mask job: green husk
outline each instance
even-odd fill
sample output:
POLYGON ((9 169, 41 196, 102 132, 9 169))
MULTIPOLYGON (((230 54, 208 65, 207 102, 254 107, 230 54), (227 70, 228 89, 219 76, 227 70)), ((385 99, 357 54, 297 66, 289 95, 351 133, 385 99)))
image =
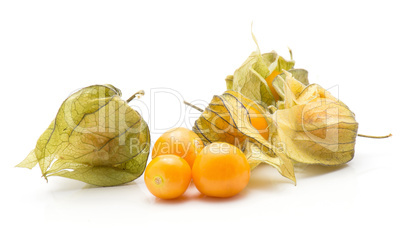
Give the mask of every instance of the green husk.
POLYGON ((91 184, 101 186, 112 186, 127 183, 139 177, 144 171, 149 152, 150 138, 148 126, 139 113, 132 109, 121 97, 121 91, 110 85, 95 85, 84 88, 73 94, 63 102, 55 118, 38 140, 36 147, 17 167, 32 168, 38 163, 45 179, 51 176, 59 176, 79 180, 91 184))

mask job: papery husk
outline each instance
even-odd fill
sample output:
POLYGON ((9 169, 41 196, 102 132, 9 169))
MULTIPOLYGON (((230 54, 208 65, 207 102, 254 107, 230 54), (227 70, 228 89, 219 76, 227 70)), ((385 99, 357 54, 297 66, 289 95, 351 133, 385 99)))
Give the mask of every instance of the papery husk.
POLYGON ((280 76, 278 79, 283 81, 283 91, 284 101, 280 109, 275 111, 272 116, 277 128, 277 132, 273 136, 273 140, 280 142, 285 146, 284 153, 293 160, 302 163, 309 164, 338 165, 346 163, 353 158, 358 126, 354 114, 344 103, 337 99, 319 85, 313 84, 307 86, 297 80, 289 73, 285 72, 287 78, 283 80, 280 76))
MULTIPOLYGON (((193 131, 198 134, 205 144, 209 144, 215 142, 226 142, 236 146, 244 152, 252 169, 256 167, 261 163, 266 163, 276 168, 279 173, 295 182, 296 181, 293 168, 293 164, 291 160, 282 154, 277 155, 277 149, 273 144, 262 137, 258 131, 251 125, 250 116, 248 110, 251 106, 255 110, 260 111, 263 115, 267 114, 267 110, 238 92, 232 91, 227 91, 222 95, 218 96, 214 96, 210 104, 204 111, 193 127, 193 131)), ((271 118, 267 117, 269 125, 273 125, 271 118)))
POLYGON ((282 72, 282 70, 290 70, 295 66, 295 62, 292 58, 292 54, 290 50, 291 60, 287 60, 285 59, 274 51, 267 53, 261 54, 257 41, 254 35, 252 33, 253 39, 257 46, 257 50, 251 53, 244 63, 235 71, 233 75, 230 75, 225 78, 227 89, 239 92, 246 97, 265 106, 275 105, 276 101, 274 95, 273 88, 267 83, 266 79, 275 72, 282 72))
POLYGON ((38 140, 35 149, 17 166, 31 169, 38 163, 45 179, 51 176, 59 176, 82 181, 96 186, 111 186, 123 184, 132 181, 140 176, 144 171, 149 153, 150 139, 150 134, 148 126, 140 114, 129 106, 127 102, 121 99, 121 91, 111 85, 94 85, 82 89, 73 94, 63 102, 55 118, 38 140))

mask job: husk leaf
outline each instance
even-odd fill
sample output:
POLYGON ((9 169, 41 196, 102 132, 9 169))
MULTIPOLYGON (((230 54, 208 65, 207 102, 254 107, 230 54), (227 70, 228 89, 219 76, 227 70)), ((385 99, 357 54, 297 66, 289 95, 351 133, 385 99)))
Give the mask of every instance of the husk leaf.
POLYGON ((308 164, 337 165, 343 164, 351 160, 354 155, 354 148, 357 134, 358 124, 355 119, 355 115, 344 103, 337 99, 319 85, 313 84, 306 86, 299 81, 292 77, 290 73, 286 72, 286 78, 283 83, 284 95, 284 99, 283 109, 276 110, 272 117, 277 127, 277 133, 273 135, 274 139, 286 145, 285 153, 291 159, 298 162, 308 164))
POLYGON ((55 118, 38 140, 36 147, 17 167, 33 168, 38 163, 44 177, 55 176, 60 176, 78 180, 91 184, 101 186, 110 186, 122 184, 132 181, 141 175, 145 168, 149 152, 150 138, 148 126, 137 111, 132 109, 125 101, 120 98, 121 94, 120 90, 110 85, 96 85, 84 88, 73 94, 63 102, 55 118))
MULTIPOLYGON (((286 157, 276 155, 277 148, 268 141, 263 138, 255 128, 251 125, 248 108, 253 107, 260 111, 265 113, 265 109, 246 97, 239 93, 234 91, 226 91, 222 96, 214 96, 210 104, 204 111, 200 117, 195 123, 193 129, 206 144, 214 142, 227 142, 236 146, 244 151, 247 157, 251 168, 255 168, 259 163, 266 163, 273 166, 284 176, 295 182, 295 179, 292 161, 286 157)), ((271 120, 269 117, 267 120, 271 120)))

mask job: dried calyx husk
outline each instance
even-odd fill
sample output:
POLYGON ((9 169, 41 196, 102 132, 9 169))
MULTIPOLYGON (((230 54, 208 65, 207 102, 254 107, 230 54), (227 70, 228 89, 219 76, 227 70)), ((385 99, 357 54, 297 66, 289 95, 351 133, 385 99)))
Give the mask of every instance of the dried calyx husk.
MULTIPOLYGON (((214 96, 210 104, 196 121, 193 130, 198 134, 205 144, 216 142, 227 142, 240 148, 245 153, 251 168, 253 169, 261 163, 266 163, 271 165, 277 169, 283 176, 295 181, 294 169, 292 161, 282 153, 278 153, 279 148, 273 144, 271 140, 268 141, 261 136, 257 129, 254 128, 251 123, 249 111, 252 108, 259 111, 264 114, 268 112, 265 109, 240 93, 233 91, 227 91, 222 95, 218 96, 214 96)), ((272 135, 274 123, 271 117, 265 118, 270 121, 269 138, 272 138, 272 135)))
POLYGON ((273 105, 277 99, 278 101, 278 96, 271 86, 273 78, 284 70, 289 70, 293 68, 295 62, 292 60, 288 61, 274 51, 269 53, 261 54, 257 51, 251 54, 241 67, 236 70, 233 75, 227 76, 226 81, 227 89, 237 91, 252 100, 260 102, 266 105, 273 105))
POLYGON ((285 147, 283 151, 288 157, 295 161, 308 164, 337 165, 343 164, 349 161, 353 158, 358 126, 358 124, 355 119, 355 114, 341 101, 336 98, 323 88, 316 84, 311 84, 306 86, 294 78, 291 73, 285 71, 283 75, 278 76, 275 80, 274 84, 277 91, 282 95, 284 100, 271 116, 276 128, 276 132, 271 139, 280 143, 285 147))
POLYGON ((309 84, 308 73, 305 69, 295 69, 291 51, 290 50, 291 60, 287 61, 275 52, 261 54, 257 43, 257 48, 233 75, 229 75, 226 79, 227 91, 222 95, 213 97, 212 101, 195 123, 193 129, 203 140, 205 144, 220 141, 231 143, 244 151, 252 169, 262 163, 271 164, 284 176, 295 182, 294 167, 294 162, 309 164, 332 165, 338 165, 346 163, 353 158, 358 126, 353 112, 342 102, 330 94, 327 90, 316 84, 309 84), (263 115, 268 123, 269 135, 268 140, 264 139, 252 125, 250 114, 256 110, 263 115))
MULTIPOLYGON (((144 171, 149 153, 150 137, 148 126, 139 113, 130 107, 128 103, 134 96, 127 101, 121 100, 121 91, 111 85, 94 85, 79 90, 66 99, 61 106, 55 118, 38 140, 35 149, 16 167, 32 168, 38 163, 45 180, 50 176, 59 176, 82 181, 96 186, 111 186, 123 184, 134 180, 140 176, 144 171)), ((143 95, 143 90, 138 93, 143 95)))
MULTIPOLYGON (((275 102, 280 99, 280 97, 275 90, 272 83, 277 75, 281 74, 283 70, 291 70, 294 68, 295 62, 292 55, 292 51, 289 49, 290 56, 291 60, 287 60, 274 51, 261 54, 257 41, 253 33, 252 34, 253 39, 257 47, 256 51, 252 52, 243 64, 235 71, 233 75, 229 75, 225 78, 226 82, 227 90, 231 90, 239 92, 251 100, 259 103, 265 106, 275 105, 275 102)), ((307 79, 300 79, 304 83, 308 84, 307 79)))
POLYGON ((358 125, 352 111, 343 103, 335 98, 327 91, 318 85, 314 84, 307 86, 296 79, 290 73, 286 72, 285 80, 280 75, 278 80, 282 79, 281 86, 281 94, 284 98, 280 108, 272 106, 266 108, 235 91, 227 91, 222 95, 213 97, 212 101, 195 123, 193 129, 201 138, 206 145, 213 142, 224 141, 230 143, 242 149, 246 155, 252 169, 262 163, 266 163, 272 165, 284 176, 296 182, 293 166, 295 162, 310 164, 333 165, 344 164, 353 158, 358 125), (251 125, 250 112, 256 109, 263 114, 269 125, 269 140, 264 139, 257 130, 251 125))

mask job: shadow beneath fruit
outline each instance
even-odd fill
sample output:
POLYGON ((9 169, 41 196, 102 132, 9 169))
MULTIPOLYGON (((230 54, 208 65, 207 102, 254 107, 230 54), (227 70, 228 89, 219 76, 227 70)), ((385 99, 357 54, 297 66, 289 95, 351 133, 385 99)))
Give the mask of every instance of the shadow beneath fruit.
POLYGON ((222 203, 233 202, 239 200, 248 195, 247 188, 238 194, 232 197, 227 198, 211 197, 205 195, 200 193, 192 182, 186 192, 181 196, 177 198, 173 199, 165 199, 155 198, 154 202, 158 204, 176 204, 188 202, 195 202, 212 203, 222 203))
MULTIPOLYGON (((169 200, 155 198, 155 203, 162 204, 174 204, 197 201, 198 202, 213 203, 234 202, 243 199, 253 193, 252 190, 282 190, 281 186, 294 187, 295 184, 291 180, 284 177, 274 168, 268 165, 262 164, 252 171, 248 185, 243 191, 233 197, 225 198, 210 197, 202 194, 198 191, 192 182, 184 194, 178 198, 169 200)), ((295 174, 298 182, 306 178, 322 176, 326 174, 333 173, 348 168, 348 165, 332 166, 313 165, 297 164, 295 166, 295 174)))
POLYGON ((314 165, 298 164, 295 165, 295 170, 296 178, 305 178, 316 177, 335 172, 345 169, 349 166, 346 164, 335 166, 314 165))
MULTIPOLYGON (((274 168, 268 165, 260 165, 252 171, 249 183, 247 187, 250 189, 256 189, 261 190, 272 189, 283 184, 287 184, 294 185, 293 181, 284 177, 274 168)), ((339 171, 348 168, 348 165, 330 166, 317 165, 295 164, 294 169, 295 174, 297 182, 299 182, 303 179, 321 176, 339 171)))
POLYGON ((250 181, 249 182, 247 186, 247 189, 253 189, 262 190, 273 189, 273 188, 281 185, 284 184, 294 185, 293 181, 290 180, 280 175, 278 171, 274 168, 268 165, 262 164, 258 166, 258 167, 251 171, 250 181))
POLYGON ((225 198, 215 197, 211 197, 201 194, 198 196, 197 200, 202 202, 209 203, 221 203, 236 202, 236 201, 244 199, 244 197, 246 197, 248 193, 246 188, 241 192, 237 194, 234 196, 225 198))
POLYGON ((133 189, 133 186, 138 186, 138 183, 135 181, 120 185, 105 187, 87 184, 83 182, 75 180, 62 178, 56 178, 56 176, 50 184, 49 182, 48 191, 57 197, 59 193, 60 194, 71 193, 90 193, 105 192, 114 193, 120 191, 133 189))
POLYGON ((137 184, 136 181, 133 181, 123 184, 112 186, 100 186, 88 184, 85 184, 85 186, 81 188, 83 189, 104 189, 108 188, 111 189, 115 188, 119 188, 135 185, 137 184))

